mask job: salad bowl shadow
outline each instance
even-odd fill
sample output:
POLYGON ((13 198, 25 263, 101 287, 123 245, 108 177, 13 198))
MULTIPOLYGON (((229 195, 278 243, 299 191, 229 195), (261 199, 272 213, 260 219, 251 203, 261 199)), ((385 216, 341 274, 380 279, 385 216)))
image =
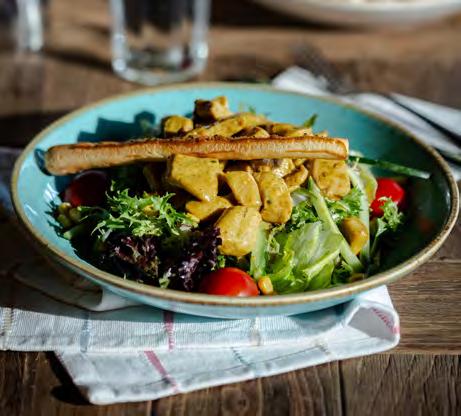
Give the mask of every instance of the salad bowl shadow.
POLYGON ((403 129, 375 115, 335 100, 278 90, 265 86, 228 83, 191 83, 144 90, 107 99, 83 108, 64 117, 51 125, 37 136, 25 149, 15 164, 11 186, 13 204, 23 228, 42 253, 61 265, 118 295, 149 305, 169 310, 208 317, 231 318, 278 315, 293 315, 326 308, 349 301, 358 295, 379 286, 388 284, 408 274, 433 256, 446 239, 455 223, 459 207, 458 189, 447 165, 435 151, 403 129), (52 145, 75 143, 79 141, 121 140, 155 133, 155 123, 168 114, 190 114, 193 101, 198 98, 212 98, 219 95, 227 96, 233 110, 252 107, 276 120, 300 125, 311 114, 318 113, 318 129, 328 130, 332 136, 349 138, 351 148, 373 158, 385 159, 431 172, 431 180, 411 179, 407 185, 409 204, 406 214, 407 221, 393 248, 383 260, 380 270, 365 280, 321 290, 287 295, 253 297, 249 298, 217 296, 158 288, 122 278, 99 269, 90 263, 65 239, 56 232, 56 221, 50 213, 50 206, 59 201, 59 194, 69 181, 69 177, 52 177, 45 172, 38 156, 52 145))

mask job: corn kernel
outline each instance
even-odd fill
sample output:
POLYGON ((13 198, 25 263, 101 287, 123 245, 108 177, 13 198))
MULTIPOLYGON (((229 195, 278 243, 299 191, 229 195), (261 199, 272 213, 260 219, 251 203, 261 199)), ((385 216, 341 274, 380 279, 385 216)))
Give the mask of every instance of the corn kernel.
POLYGON ((268 277, 263 277, 258 280, 258 286, 263 295, 272 295, 274 292, 273 286, 270 278, 268 277))
POLYGON ((363 280, 367 277, 366 276, 364 273, 355 273, 351 275, 348 280, 348 283, 351 283, 363 280))
POLYGON ((153 206, 154 205, 148 205, 142 209, 143 213, 148 216, 155 216, 159 213, 158 212, 153 206))
POLYGON ((58 210, 59 214, 62 214, 67 215, 68 211, 72 208, 71 204, 68 202, 63 202, 58 206, 58 210))
POLYGON ((71 221, 67 216, 63 214, 59 214, 57 218, 57 221, 65 228, 69 228, 73 225, 71 221))
POLYGON ((76 223, 80 222, 81 218, 81 214, 79 210, 76 208, 71 208, 68 212, 67 216, 72 222, 76 223))

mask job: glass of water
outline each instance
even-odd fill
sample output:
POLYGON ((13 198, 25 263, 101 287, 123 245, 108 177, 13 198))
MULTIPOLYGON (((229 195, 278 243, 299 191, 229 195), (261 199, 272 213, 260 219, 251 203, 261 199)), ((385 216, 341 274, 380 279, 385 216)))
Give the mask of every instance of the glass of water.
POLYGON ((210 0, 111 0, 112 24, 112 64, 114 71, 124 79, 148 85, 182 81, 190 78, 200 73, 204 69, 208 55, 207 37, 209 21, 210 0))
POLYGON ((9 47, 13 44, 19 52, 38 52, 42 47, 44 42, 43 23, 43 12, 48 0, 0 0, 0 47, 9 47))

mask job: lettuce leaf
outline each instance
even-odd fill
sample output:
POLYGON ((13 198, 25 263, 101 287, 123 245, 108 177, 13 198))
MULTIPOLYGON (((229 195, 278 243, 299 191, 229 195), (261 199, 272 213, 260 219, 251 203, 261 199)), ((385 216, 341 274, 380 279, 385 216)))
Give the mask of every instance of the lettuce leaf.
POLYGON ((266 268, 267 262, 267 245, 268 243, 266 235, 266 228, 263 224, 259 229, 256 243, 254 248, 251 253, 250 260, 250 268, 249 272, 251 276, 257 280, 258 279, 265 275, 266 268))
POLYGON ((270 260, 267 264, 267 274, 271 279, 276 293, 283 294, 301 292, 310 289, 311 283, 315 279, 312 288, 330 286, 332 272, 330 264, 334 264, 339 257, 342 238, 324 227, 321 222, 307 223, 300 228, 293 231, 282 230, 274 237, 280 246, 277 253, 270 255, 270 260))
POLYGON ((339 224, 341 222, 346 218, 351 217, 357 217, 360 215, 361 207, 361 199, 363 194, 359 188, 355 187, 345 196, 339 200, 330 200, 325 198, 327 205, 329 211, 335 223, 339 224))
POLYGON ((383 197, 379 199, 385 202, 381 206, 383 213, 382 217, 379 217, 374 220, 372 224, 371 230, 373 238, 373 242, 371 248, 371 256, 374 257, 378 250, 378 243, 380 240, 382 235, 388 232, 396 232, 400 226, 403 222, 404 218, 403 213, 399 212, 399 209, 396 203, 390 198, 383 197))
POLYGON ((355 273, 363 270, 363 265, 357 257, 352 251, 347 241, 342 235, 329 210, 326 202, 319 189, 312 178, 309 178, 309 191, 313 205, 323 224, 324 228, 341 237, 340 249, 341 255, 346 262, 351 266, 355 273))

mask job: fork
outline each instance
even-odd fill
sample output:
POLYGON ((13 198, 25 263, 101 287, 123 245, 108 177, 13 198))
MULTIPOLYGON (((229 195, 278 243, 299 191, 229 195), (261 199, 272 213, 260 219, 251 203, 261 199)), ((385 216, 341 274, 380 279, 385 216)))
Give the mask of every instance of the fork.
MULTIPOLYGON (((317 48, 307 45, 295 49, 296 63, 301 67, 308 70, 316 76, 322 78, 328 91, 334 94, 343 95, 362 93, 365 91, 358 88, 349 81, 341 77, 337 69, 317 48)), ((449 129, 432 119, 401 102, 389 94, 372 91, 374 94, 382 96, 393 103, 417 116, 448 138, 457 145, 461 145, 461 134, 449 129)), ((461 152, 452 152, 436 148, 435 149, 444 157, 454 163, 461 164, 461 152)))

